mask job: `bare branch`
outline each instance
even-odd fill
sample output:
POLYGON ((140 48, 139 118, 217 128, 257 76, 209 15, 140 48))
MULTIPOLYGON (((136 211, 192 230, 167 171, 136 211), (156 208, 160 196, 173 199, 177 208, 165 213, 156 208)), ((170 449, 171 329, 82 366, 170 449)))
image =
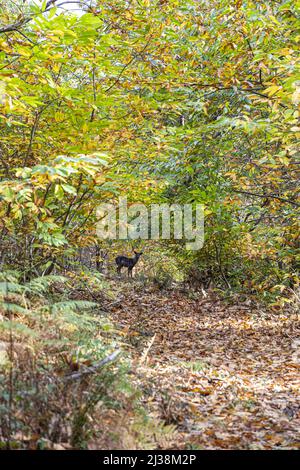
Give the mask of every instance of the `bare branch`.
POLYGON ((10 24, 2 27, 0 27, 0 33, 6 33, 10 32, 17 31, 24 25, 29 22, 32 18, 30 17, 24 17, 24 18, 15 23, 10 24))
POLYGON ((300 204, 299 204, 293 200, 288 199, 280 197, 275 194, 258 194, 246 191, 236 190, 234 190, 234 192, 239 194, 243 194, 255 197, 269 199, 276 199, 293 205, 297 207, 300 207, 300 204))
POLYGON ((72 373, 64 378, 65 381, 74 380, 76 380, 86 375, 94 373, 101 368, 107 364, 112 362, 119 356, 121 352, 120 350, 116 350, 108 356, 100 361, 89 367, 81 371, 72 373))

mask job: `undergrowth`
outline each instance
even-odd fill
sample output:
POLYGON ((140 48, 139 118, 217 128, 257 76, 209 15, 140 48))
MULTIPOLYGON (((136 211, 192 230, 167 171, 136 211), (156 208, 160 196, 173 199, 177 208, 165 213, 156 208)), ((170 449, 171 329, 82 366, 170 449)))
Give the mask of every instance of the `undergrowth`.
POLYGON ((90 291, 78 290, 78 280, 59 276, 43 276, 26 283, 20 283, 20 276, 15 272, 0 273, 0 448, 17 449, 105 448, 127 447, 136 448, 155 447, 160 435, 163 439, 168 430, 147 415, 139 404, 140 394, 133 384, 130 375, 130 357, 126 354, 118 354, 122 341, 97 302, 82 300, 90 294, 96 299, 99 294, 99 279, 90 277, 90 291), (107 359, 107 365, 100 366, 103 359, 107 359))

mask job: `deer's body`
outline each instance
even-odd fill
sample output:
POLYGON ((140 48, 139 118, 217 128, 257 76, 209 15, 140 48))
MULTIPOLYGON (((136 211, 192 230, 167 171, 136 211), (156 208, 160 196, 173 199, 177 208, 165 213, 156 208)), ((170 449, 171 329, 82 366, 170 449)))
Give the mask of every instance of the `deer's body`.
POLYGON ((117 256, 115 259, 117 266, 117 273, 120 274, 123 267, 127 267, 128 269, 128 276, 132 277, 132 271, 134 266, 135 266, 143 252, 139 253, 138 253, 134 251, 135 255, 133 258, 131 258, 123 256, 117 256))

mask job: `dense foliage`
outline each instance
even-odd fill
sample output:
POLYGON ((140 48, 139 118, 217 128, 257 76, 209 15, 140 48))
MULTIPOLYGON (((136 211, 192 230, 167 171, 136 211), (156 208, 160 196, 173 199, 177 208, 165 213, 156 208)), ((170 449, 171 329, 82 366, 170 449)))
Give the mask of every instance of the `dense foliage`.
POLYGON ((3 266, 19 263, 28 277, 50 271, 63 252, 93 242, 96 204, 100 201, 112 201, 120 194, 126 194, 130 200, 204 203, 206 210, 206 243, 202 251, 194 256, 172 243, 172 251, 179 259, 189 257, 189 265, 197 269, 210 268, 223 286, 244 287, 264 292, 272 290, 277 293, 297 283, 296 252, 299 246, 297 183, 297 155, 299 88, 299 61, 296 54, 299 37, 297 29, 298 12, 296 3, 291 1, 266 2, 238 1, 229 3, 221 0, 212 2, 176 1, 121 1, 78 3, 79 13, 64 10, 64 2, 30 2, 2 2, 0 34, 1 84, 1 257, 3 266))

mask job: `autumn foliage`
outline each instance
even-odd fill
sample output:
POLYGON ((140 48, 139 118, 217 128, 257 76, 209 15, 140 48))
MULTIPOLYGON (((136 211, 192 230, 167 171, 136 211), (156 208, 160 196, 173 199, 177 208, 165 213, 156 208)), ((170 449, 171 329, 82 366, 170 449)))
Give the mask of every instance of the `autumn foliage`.
MULTIPOLYGON (((291 334, 292 327, 284 312, 299 302, 299 114, 300 92, 299 57, 299 12, 295 1, 155 0, 115 0, 83 2, 47 1, 0 1, 0 249, 3 346, 7 374, 3 379, 10 392, 3 405, 13 415, 13 363, 21 369, 18 394, 30 382, 21 359, 17 360, 12 348, 26 337, 24 357, 32 357, 31 369, 47 367, 56 372, 70 368, 78 341, 82 339, 80 362, 98 360, 111 354, 113 341, 120 343, 122 339, 98 335, 90 318, 82 326, 76 315, 76 304, 64 306, 58 318, 51 317, 51 305, 57 302, 92 301, 118 302, 118 287, 99 274, 99 252, 108 261, 107 276, 113 274, 112 259, 123 250, 129 254, 134 245, 99 241, 96 234, 96 209, 99 203, 116 202, 120 196, 127 196, 129 203, 203 204, 205 216, 205 242, 202 250, 191 252, 178 240, 137 242, 139 250, 145 252, 139 273, 142 285, 153 282, 154 296, 171 286, 207 296, 207 290, 231 303, 246 305, 246 310, 233 309, 228 326, 231 340, 238 347, 237 331, 250 329, 243 344, 254 348, 264 329, 273 328, 274 317, 259 319, 260 309, 248 313, 248 305, 262 305, 283 321, 280 337, 291 334), (47 312, 53 345, 48 345, 37 316, 42 310, 47 312), (31 283, 53 275, 53 280, 41 294, 31 291, 31 283), (35 344, 29 329, 36 331, 36 356, 30 356, 35 344), (58 344, 65 329, 68 346, 58 344), (62 364, 66 348, 71 349, 71 356, 62 364), (101 347, 89 344, 89 334, 101 347), (67 319, 74 315, 75 331, 67 319), (80 339, 81 327, 85 336, 80 339)), ((108 402, 108 393, 92 380, 88 387, 91 399, 83 414, 66 406, 64 418, 53 428, 54 411, 47 415, 47 446, 65 439, 68 446, 84 447, 87 441, 86 426, 89 410, 96 406, 95 395, 100 387, 103 402, 108 402)), ((217 353, 216 364, 205 365, 201 385, 194 385, 192 375, 184 386, 193 407, 199 402, 203 412, 206 394, 211 407, 231 372, 215 373, 213 368, 221 358, 217 353)), ((173 424, 181 424, 182 409, 169 413, 167 404, 165 408, 167 429, 165 440, 162 412, 145 438, 149 446, 155 446, 152 435, 159 434, 165 448, 175 442, 183 447, 183 431, 179 440, 173 439, 173 424)), ((249 412, 258 405, 259 395, 250 393, 248 380, 257 365, 253 362, 251 374, 244 363, 235 384, 227 387, 230 395, 240 386, 243 390, 241 418, 247 420, 244 402, 249 404, 249 412)), ((213 437, 207 423, 203 440, 195 439, 195 445, 226 448, 247 447, 247 442, 235 436, 233 441, 220 429, 213 437)), ((4 440, 10 447, 10 440, 36 443, 42 437, 32 438, 39 425, 25 418, 23 441, 11 421, 4 420, 4 440)), ((207 303, 213 314, 212 323, 217 327, 226 316, 213 297, 207 303)), ((195 334, 208 319, 199 320, 195 312, 183 327, 195 334)), ((128 373, 127 365, 122 364, 103 377, 110 388, 114 385, 115 375, 128 373)), ((131 399, 124 393, 114 398, 123 405, 125 427, 132 423, 124 411, 131 399)), ((253 447, 273 447, 278 441, 263 434, 263 444, 255 437, 253 447)), ((292 447, 292 425, 287 427, 283 445, 292 447)), ((121 314, 117 308, 106 307, 120 327, 121 314)), ((142 432, 130 430, 135 447, 139 447, 142 432)), ((108 404, 104 418, 113 421, 115 417, 108 404)), ((47 370, 42 382, 46 391, 51 381, 47 370)), ((277 372, 275 365, 266 378, 272 389, 271 374, 277 372)), ((173 352, 168 336, 162 346, 173 352)), ((99 446, 113 444, 97 436, 99 446)), ((55 394, 66 387, 55 381, 55 394)), ((225 401, 217 402, 221 416, 225 401)), ((269 402, 267 421, 271 422, 271 406, 269 402)), ((251 432, 260 427, 254 419, 251 432)), ((133 335, 126 330, 125 337, 131 341, 133 335)), ((139 321, 134 306, 133 321, 139 321)), ((266 365, 271 359, 271 353, 264 358, 266 365)), ((294 397, 290 405, 295 416, 294 397)))

